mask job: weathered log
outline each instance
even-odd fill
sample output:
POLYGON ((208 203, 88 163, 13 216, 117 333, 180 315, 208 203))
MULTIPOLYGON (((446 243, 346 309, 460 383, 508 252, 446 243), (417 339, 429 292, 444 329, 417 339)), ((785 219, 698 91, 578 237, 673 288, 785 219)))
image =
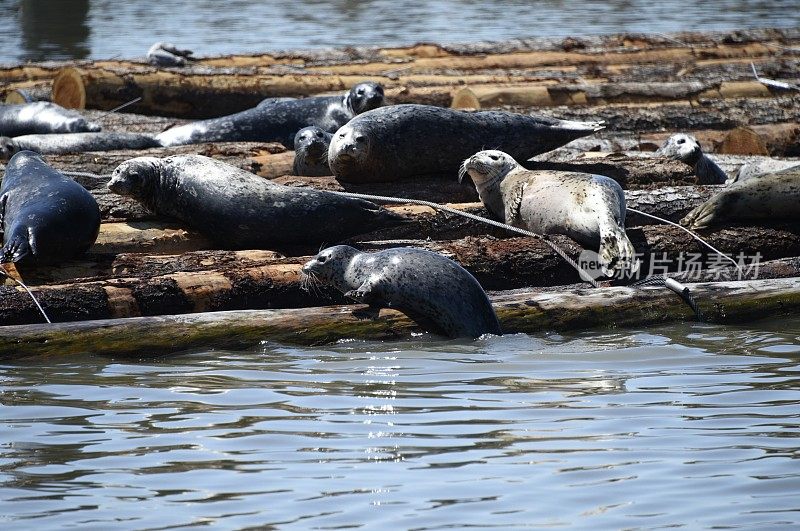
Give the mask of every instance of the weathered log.
POLYGON ((46 81, 30 81, 15 83, 5 86, 0 91, 6 104, 22 104, 35 101, 51 101, 52 97, 52 81, 44 80, 46 81))
MULTIPOLYGON (((303 291, 299 267, 310 257, 277 258, 271 253, 244 252, 239 254, 214 251, 185 257, 145 258, 126 257, 127 265, 116 269, 113 261, 107 266, 110 278, 35 287, 37 296, 52 320, 60 321, 247 308, 275 308, 319 305, 344 299, 331 290, 303 291)), ((510 289, 533 286, 552 286, 580 282, 578 274, 541 241, 529 238, 494 239, 471 237, 454 241, 403 240, 361 242, 354 245, 365 250, 375 250, 409 245, 428 249, 451 257, 471 272, 486 289, 510 289)), ((690 237, 677 228, 658 226, 629 230, 629 237, 642 258, 641 276, 705 267, 721 267, 728 263, 710 256, 690 237)), ((741 254, 743 266, 750 271, 755 254, 764 260, 800 255, 800 229, 761 229, 741 227, 723 230, 707 235, 707 239, 718 248, 734 256, 741 254)), ((5 287, 0 290, 0 324, 39 322, 40 316, 27 294, 19 288, 5 287)), ((565 237, 554 237, 555 241, 573 258, 577 258, 582 249, 565 237)), ((18 273, 27 282, 29 272, 17 269, 18 273)))
MULTIPOLYGON (((200 313, 193 315, 131 318, 48 325, 9 326, 0 328, 0 358, 8 360, 40 355, 72 355, 80 353, 99 353, 120 356, 162 355, 194 348, 239 347, 250 346, 264 340, 304 344, 324 344, 347 338, 371 339, 375 340, 406 338, 417 329, 409 319, 395 310, 382 310, 378 318, 365 319, 356 312, 359 306, 336 306, 307 309, 263 310, 200 313)), ((595 290, 577 289, 552 293, 525 292, 496 295, 492 301, 505 333, 535 333, 554 330, 571 330, 604 327, 637 326, 692 319, 691 313, 684 305, 677 303, 675 295, 665 289, 614 287, 595 290)), ((783 315, 800 310, 800 279, 782 279, 700 284, 691 285, 691 289, 707 319, 722 323, 739 322, 751 319, 783 315)))

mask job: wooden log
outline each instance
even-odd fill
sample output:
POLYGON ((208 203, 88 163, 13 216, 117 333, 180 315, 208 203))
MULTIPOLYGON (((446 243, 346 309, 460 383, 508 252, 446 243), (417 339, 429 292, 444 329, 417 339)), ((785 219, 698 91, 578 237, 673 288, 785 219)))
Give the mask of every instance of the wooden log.
MULTIPOLYGON (((34 291, 53 321, 75 320, 247 308, 274 308, 319 305, 344 299, 331 290, 303 291, 300 280, 300 266, 310 257, 275 258, 269 253, 261 256, 247 252, 240 254, 214 252, 196 255, 194 259, 163 258, 160 262, 149 257, 140 262, 129 256, 127 268, 116 270, 123 275, 100 280, 79 281, 58 285, 37 286, 34 291)), ((376 250, 402 246, 426 248, 452 258, 466 268, 487 290, 510 289, 534 286, 551 286, 580 282, 578 274, 541 241, 529 238, 496 239, 483 237, 470 237, 453 241, 402 240, 354 242, 362 250, 376 250)), ((718 267, 724 263, 711 257, 686 234, 673 227, 654 226, 630 230, 629 235, 642 260, 641 277, 689 268, 688 263, 691 258, 698 267, 718 267)), ((744 267, 752 265, 752 257, 759 253, 759 261, 800 255, 800 228, 762 229, 741 227, 723 230, 707 235, 708 240, 719 249, 734 256, 741 254, 744 267)), ((0 324, 37 322, 41 317, 27 294, 22 289, 8 286, 0 289, 0 324)), ((573 258, 577 258, 582 249, 565 237, 554 237, 555 241, 573 258)), ((27 281, 27 271, 17 269, 18 274, 27 281)))
POLYGON ((5 104, 22 104, 35 101, 51 101, 52 97, 52 81, 44 80, 46 81, 30 81, 15 83, 5 86, 0 92, 4 98, 5 104))
MULTIPOLYGON (((117 356, 163 355, 194 348, 248 347, 264 340, 302 344, 324 344, 347 338, 380 340, 406 338, 416 329, 408 318, 394 310, 382 310, 378 318, 366 319, 358 316, 359 306, 336 306, 308 309, 254 310, 200 313, 192 315, 130 318, 47 325, 8 326, 0 328, 0 359, 12 360, 41 355, 62 356, 83 353, 101 353, 117 356)), ((536 333, 547 331, 646 325, 692 319, 691 312, 682 304, 677 303, 674 293, 658 288, 636 289, 625 286, 593 290, 575 289, 552 293, 526 292, 497 295, 492 300, 505 333, 536 333)), ((800 310, 800 279, 782 279, 700 284, 691 285, 691 290, 708 320, 723 323, 741 322, 749 319, 780 316, 800 310)))

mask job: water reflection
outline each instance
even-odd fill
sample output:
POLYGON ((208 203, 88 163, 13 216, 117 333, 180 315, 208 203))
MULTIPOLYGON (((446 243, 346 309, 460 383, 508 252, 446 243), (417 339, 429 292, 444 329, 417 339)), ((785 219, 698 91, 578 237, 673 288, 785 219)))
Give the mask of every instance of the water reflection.
POLYGON ((81 59, 89 56, 90 50, 88 43, 90 32, 88 23, 89 7, 89 0, 21 0, 18 10, 18 16, 20 21, 22 52, 20 58, 24 60, 37 61, 61 59, 81 59))

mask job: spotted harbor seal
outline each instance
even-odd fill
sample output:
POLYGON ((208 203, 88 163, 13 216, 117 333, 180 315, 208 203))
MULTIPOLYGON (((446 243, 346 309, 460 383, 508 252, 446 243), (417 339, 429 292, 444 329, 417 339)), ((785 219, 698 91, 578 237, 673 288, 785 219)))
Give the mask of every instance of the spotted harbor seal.
POLYGON ((94 242, 98 234, 101 215, 96 201, 89 192, 73 180, 63 175, 45 163, 41 156, 29 151, 21 151, 12 157, 7 166, 0 190, 0 225, 3 230, 3 246, 0 252, 0 262, 17 262, 39 264, 48 264, 72 258, 86 251, 94 242))
POLYGON ((187 61, 191 61, 193 52, 189 50, 180 49, 171 43, 157 42, 148 49, 147 58, 149 63, 155 66, 185 66, 187 61))
POLYGON ((35 102, 23 104, 0 105, 0 136, 6 136, 13 137, 30 134, 70 133, 85 132, 96 132, 102 130, 99 125, 88 121, 76 111, 66 109, 56 104, 49 102, 35 102))
POLYGON ((384 90, 378 83, 367 82, 356 85, 342 96, 323 96, 298 99, 271 98, 269 102, 263 102, 256 107, 235 114, 207 120, 198 121, 170 129, 156 136, 162 146, 169 146, 207 142, 240 141, 277 141, 292 149, 295 133, 305 127, 315 125, 329 132, 333 132, 355 116, 384 104, 384 90))
POLYGON ((327 242, 335 242, 357 234, 368 232, 403 222, 404 218, 367 201, 349 198, 323 191, 280 185, 225 163, 198 154, 163 158, 139 157, 123 162, 114 171, 108 187, 113 192, 135 198, 155 213, 181 220, 209 237, 223 248, 264 248, 275 244, 318 245, 327 242))
POLYGON ((656 154, 680 161, 693 167, 697 184, 724 184, 728 178, 727 174, 703 152, 699 142, 693 136, 681 133, 673 135, 657 150, 656 154))
POLYGON ((300 176, 327 176, 332 174, 327 159, 329 145, 331 141, 332 135, 315 126, 312 126, 301 129, 296 135, 294 141, 295 158, 293 165, 293 174, 300 176))
POLYGON ((509 155, 500 150, 480 151, 463 162, 461 174, 469 173, 483 203, 490 212, 508 224, 540 234, 563 234, 588 247, 598 249, 598 259, 602 272, 608 276, 616 276, 622 273, 635 272, 639 266, 634 249, 624 229, 626 209, 624 192, 618 183, 609 177, 584 173, 546 170, 533 171, 524 169, 509 155))
POLYGON ((361 182, 386 181, 418 176, 455 176, 460 163, 466 158, 488 145, 502 149, 523 160, 559 147, 573 140, 590 134, 602 128, 601 122, 578 122, 500 111, 468 112, 426 105, 406 104, 379 108, 360 114, 338 130, 334 135, 330 145, 328 160, 334 174, 340 181, 361 182))
POLYGON ((789 220, 796 221, 800 215, 800 167, 796 166, 782 171, 740 181, 731 184, 702 204, 691 211, 681 220, 681 224, 691 229, 700 229, 740 221, 769 220, 789 220))
POLYGON ((451 337, 478 337, 487 333, 498 335, 502 333, 497 317, 484 291, 476 279, 457 263, 437 253, 417 248, 394 248, 366 254, 346 245, 337 245, 323 250, 304 265, 301 271, 312 280, 331 285, 349 298, 376 308, 389 307, 404 312, 426 329, 451 337))
POLYGON ((7 160, 17 152, 25 150, 33 151, 42 154, 53 154, 76 153, 90 151, 107 151, 123 149, 131 149, 138 150, 160 146, 153 136, 135 133, 111 132, 88 132, 86 133, 77 133, 25 135, 12 138, 6 137, 0 137, 0 160, 7 160))
POLYGON ((736 182, 759 177, 781 171, 798 166, 800 166, 800 162, 796 161, 790 161, 774 159, 767 159, 745 163, 739 168, 732 182, 736 182))

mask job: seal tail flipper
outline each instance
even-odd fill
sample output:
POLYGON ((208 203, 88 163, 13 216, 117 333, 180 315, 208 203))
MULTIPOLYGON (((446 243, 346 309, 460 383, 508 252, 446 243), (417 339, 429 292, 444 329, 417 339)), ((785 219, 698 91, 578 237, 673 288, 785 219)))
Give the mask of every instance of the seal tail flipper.
POLYGON ((628 273, 634 273, 639 270, 640 263, 636 256, 635 250, 623 228, 609 224, 600 228, 600 246, 598 252, 599 261, 603 274, 610 277, 618 276, 628 273))
POLYGON ((595 132, 605 129, 605 122, 601 120, 597 121, 582 121, 564 120, 560 120, 559 125, 565 129, 571 129, 580 131, 595 132))

